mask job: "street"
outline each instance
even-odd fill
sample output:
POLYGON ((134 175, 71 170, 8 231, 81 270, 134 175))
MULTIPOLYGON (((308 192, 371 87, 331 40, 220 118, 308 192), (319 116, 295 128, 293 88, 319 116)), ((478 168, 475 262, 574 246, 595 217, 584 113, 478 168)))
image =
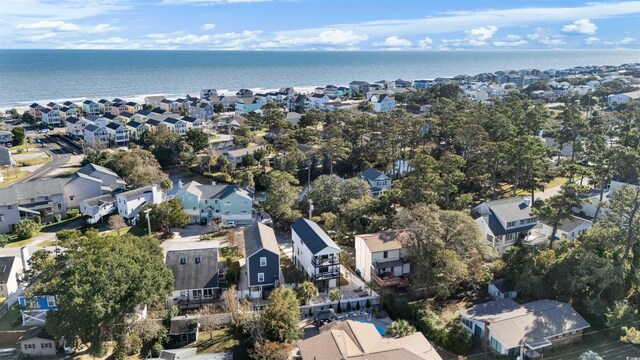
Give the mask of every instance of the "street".
MULTIPOLYGON (((58 144, 51 136, 45 135, 36 138, 40 140, 45 146, 39 148, 42 150, 51 158, 51 161, 43 165, 27 176, 16 182, 19 183, 24 183, 44 177, 53 171, 62 167, 67 164, 74 153, 73 149, 65 145, 58 144)), ((33 146, 38 146, 38 144, 33 144, 33 146)))

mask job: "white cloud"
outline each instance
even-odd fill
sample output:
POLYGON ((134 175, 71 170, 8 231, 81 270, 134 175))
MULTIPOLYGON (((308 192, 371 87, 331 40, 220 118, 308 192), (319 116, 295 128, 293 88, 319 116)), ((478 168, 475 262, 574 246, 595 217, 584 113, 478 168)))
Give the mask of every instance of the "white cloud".
POLYGON ((596 2, 574 7, 523 7, 497 10, 493 9, 485 10, 459 11, 443 13, 438 16, 410 19, 398 19, 371 21, 348 24, 336 24, 324 27, 293 30, 279 32, 278 35, 298 37, 308 37, 329 29, 339 29, 369 36, 382 38, 391 34, 398 36, 415 35, 427 33, 448 33, 482 27, 491 24, 499 28, 516 27, 563 21, 574 21, 580 19, 599 19, 640 13, 640 1, 625 1, 621 2, 596 2))
MULTIPOLYGON (((226 50, 239 49, 243 49, 247 43, 255 42, 263 31, 257 30, 255 31, 248 31, 201 35, 189 34, 165 38, 156 38, 153 44, 162 45, 199 45, 206 48, 226 50)), ((148 34, 147 37, 150 35, 159 35, 157 34, 148 34)))
POLYGON ((104 23, 102 24, 98 24, 94 26, 93 26, 86 31, 89 33, 102 33, 114 31, 118 30, 118 28, 111 25, 111 24, 104 23))
POLYGON ((600 39, 596 37, 589 37, 583 41, 589 45, 591 45, 596 44, 601 42, 601 39, 600 39))
POLYGON ((44 18, 51 20, 63 20, 67 21, 75 19, 83 19, 130 8, 126 0, 72 0, 60 1, 36 0, 2 0, 2 14, 8 21, 13 19, 24 20, 26 19, 35 21, 44 18))
POLYGON ((638 40, 633 38, 627 37, 617 41, 603 41, 602 43, 606 45, 627 45, 634 44, 639 41, 638 40))
POLYGON ((206 24, 204 24, 199 28, 204 31, 213 30, 216 26, 216 24, 208 23, 206 24))
POLYGON ((517 35, 507 35, 501 40, 497 40, 493 42, 493 45, 499 47, 517 47, 522 46, 527 44, 529 42, 526 40, 522 39, 522 37, 517 35))
POLYGON ((534 30, 534 33, 527 35, 528 39, 540 44, 547 46, 560 45, 565 43, 563 36, 559 34, 555 34, 551 33, 547 30, 537 26, 534 30))
POLYGON ((43 29, 61 31, 76 31, 80 30, 80 27, 72 23, 67 22, 63 21, 53 21, 46 20, 27 24, 21 24, 16 27, 18 29, 43 29))
POLYGON ((465 31, 465 33, 469 35, 469 36, 478 40, 487 40, 492 38, 495 33, 498 29, 496 26, 484 26, 486 27, 481 27, 465 31))
POLYGON ((430 37, 426 37, 418 41, 418 46, 423 49, 430 49, 433 42, 433 41, 430 37))
POLYGON ((48 33, 47 33, 36 35, 19 38, 19 40, 31 42, 38 42, 44 40, 51 39, 57 36, 59 34, 54 32, 50 32, 48 33))
POLYGON ((150 33, 142 36, 145 38, 158 39, 162 39, 170 37, 180 36, 180 35, 184 34, 184 31, 175 31, 177 32, 167 33, 150 33))
POLYGON ((581 19, 575 21, 571 24, 563 26, 562 31, 566 33, 583 34, 595 34, 598 27, 588 19, 581 19))
POLYGON ((268 2, 272 0, 163 0, 162 3, 165 4, 190 4, 209 5, 228 4, 247 3, 264 2, 268 2))
POLYGON ((392 47, 399 48, 412 46, 412 42, 406 39, 398 37, 399 36, 390 36, 386 38, 385 38, 384 42, 381 42, 373 43, 373 46, 390 47, 392 47))
POLYGON ((357 34, 351 31, 345 31, 337 29, 332 29, 320 32, 316 36, 304 37, 293 37, 278 35, 274 38, 265 42, 256 45, 255 48, 280 48, 296 46, 313 45, 347 46, 353 46, 368 39, 368 35, 363 35, 357 34))

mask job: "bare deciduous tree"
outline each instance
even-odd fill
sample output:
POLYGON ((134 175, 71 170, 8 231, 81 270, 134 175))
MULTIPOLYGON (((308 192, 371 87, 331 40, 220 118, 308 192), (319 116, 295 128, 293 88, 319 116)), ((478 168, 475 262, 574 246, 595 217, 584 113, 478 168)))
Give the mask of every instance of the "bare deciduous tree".
POLYGON ((112 230, 116 231, 117 235, 120 236, 120 230, 126 227, 126 223, 123 217, 119 215, 115 215, 110 217, 108 221, 109 227, 112 230))

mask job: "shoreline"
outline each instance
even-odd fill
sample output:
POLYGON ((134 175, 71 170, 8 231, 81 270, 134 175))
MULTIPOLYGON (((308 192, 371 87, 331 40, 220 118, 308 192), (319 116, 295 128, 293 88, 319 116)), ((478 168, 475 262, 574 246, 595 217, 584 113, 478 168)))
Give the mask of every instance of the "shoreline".
MULTIPOLYGON (((89 99, 96 101, 102 99, 102 98, 110 100, 117 98, 121 98, 128 101, 132 101, 140 103, 144 103, 144 98, 150 96, 164 96, 169 99, 183 97, 188 94, 198 96, 200 95, 200 90, 195 91, 188 91, 180 94, 170 93, 162 93, 135 95, 128 96, 116 95, 107 95, 96 97, 81 97, 57 99, 49 99, 25 101, 18 102, 11 105, 0 104, 0 111, 4 112, 15 108, 19 113, 29 109, 29 105, 33 103, 38 103, 44 106, 45 105, 50 102, 60 103, 67 101, 71 101, 81 106, 82 101, 89 99)), ((314 86, 308 86, 294 87, 296 92, 305 93, 313 92, 315 88, 322 85, 318 85, 314 86)), ((255 93, 279 91, 279 88, 272 88, 268 89, 264 88, 248 88, 255 93)), ((223 89, 225 90, 218 90, 219 95, 233 96, 238 90, 223 89)), ((281 87, 287 87, 285 84, 281 87)))

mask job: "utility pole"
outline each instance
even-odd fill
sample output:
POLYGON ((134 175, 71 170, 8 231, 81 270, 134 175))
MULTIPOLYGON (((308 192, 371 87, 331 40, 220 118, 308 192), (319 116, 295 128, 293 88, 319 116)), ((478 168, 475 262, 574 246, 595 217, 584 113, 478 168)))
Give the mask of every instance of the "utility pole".
POLYGON ((312 219, 313 207, 313 202, 310 198, 308 201, 309 201, 309 212, 308 219, 310 220, 312 219))
POLYGON ((148 231, 148 235, 151 236, 151 228, 149 212, 152 210, 150 209, 149 209, 145 211, 145 214, 147 222, 148 231))

